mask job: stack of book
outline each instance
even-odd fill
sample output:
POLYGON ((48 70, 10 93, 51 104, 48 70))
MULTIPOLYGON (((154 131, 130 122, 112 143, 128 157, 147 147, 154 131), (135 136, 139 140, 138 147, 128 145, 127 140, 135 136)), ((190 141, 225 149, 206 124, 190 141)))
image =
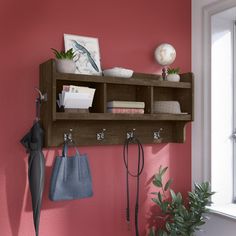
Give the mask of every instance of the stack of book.
POLYGON ((107 112, 111 113, 136 114, 144 114, 144 110, 145 104, 144 102, 128 101, 111 101, 107 103, 107 112))
POLYGON ((62 106, 66 109, 87 109, 92 106, 93 99, 94 97, 95 89, 87 87, 70 85, 63 85, 63 89, 61 93, 59 93, 59 98, 57 101, 59 108, 62 106))

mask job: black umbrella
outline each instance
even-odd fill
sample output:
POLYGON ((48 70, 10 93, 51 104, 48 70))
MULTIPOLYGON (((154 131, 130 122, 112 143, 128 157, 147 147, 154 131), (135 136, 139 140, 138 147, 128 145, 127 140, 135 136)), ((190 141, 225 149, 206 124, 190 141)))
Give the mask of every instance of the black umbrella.
POLYGON ((28 165, 28 173, 29 185, 31 194, 33 214, 34 224, 36 236, 38 236, 39 227, 40 213, 44 186, 45 170, 45 159, 42 151, 43 141, 43 130, 39 122, 39 113, 40 99, 36 99, 36 120, 30 131, 22 138, 21 142, 26 149, 29 154, 28 165))

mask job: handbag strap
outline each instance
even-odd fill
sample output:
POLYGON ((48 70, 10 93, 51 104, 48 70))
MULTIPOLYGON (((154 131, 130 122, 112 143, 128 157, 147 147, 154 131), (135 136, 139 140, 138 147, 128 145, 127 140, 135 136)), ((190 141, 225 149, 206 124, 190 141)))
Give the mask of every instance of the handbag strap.
MULTIPOLYGON (((68 143, 66 142, 64 142, 62 152, 62 156, 67 158, 68 156, 68 143)), ((74 142, 71 142, 73 147, 74 148, 76 152, 76 156, 80 157, 80 155, 79 151, 76 146, 74 142)))

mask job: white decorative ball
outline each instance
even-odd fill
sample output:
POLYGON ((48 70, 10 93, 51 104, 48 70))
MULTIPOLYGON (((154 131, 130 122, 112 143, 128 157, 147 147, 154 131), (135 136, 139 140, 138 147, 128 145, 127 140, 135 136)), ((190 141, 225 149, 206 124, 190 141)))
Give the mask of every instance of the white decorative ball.
POLYGON ((156 60, 159 64, 164 66, 169 65, 173 63, 176 57, 176 52, 175 48, 172 45, 166 43, 159 45, 155 50, 155 58, 156 60))

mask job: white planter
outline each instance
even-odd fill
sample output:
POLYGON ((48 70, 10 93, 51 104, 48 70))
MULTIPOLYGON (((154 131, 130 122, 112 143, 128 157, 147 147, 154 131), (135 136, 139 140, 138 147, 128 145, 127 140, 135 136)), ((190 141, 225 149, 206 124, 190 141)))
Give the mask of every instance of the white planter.
POLYGON ((180 75, 178 74, 168 74, 166 78, 168 80, 166 81, 179 82, 180 80, 180 75))
POLYGON ((73 60, 65 59, 56 59, 56 68, 58 72, 63 73, 74 73, 76 69, 76 65, 74 61, 73 60))

